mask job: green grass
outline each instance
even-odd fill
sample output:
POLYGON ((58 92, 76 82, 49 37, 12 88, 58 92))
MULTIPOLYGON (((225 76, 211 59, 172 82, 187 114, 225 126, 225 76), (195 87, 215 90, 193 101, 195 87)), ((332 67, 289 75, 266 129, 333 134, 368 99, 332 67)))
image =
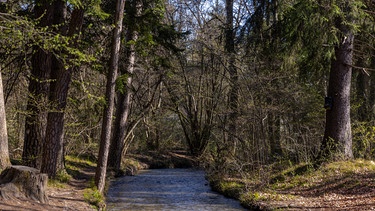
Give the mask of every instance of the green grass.
POLYGON ((92 168, 96 166, 96 164, 90 160, 77 157, 73 156, 66 156, 65 158, 66 164, 66 168, 64 171, 58 172, 55 178, 53 179, 49 179, 48 182, 48 186, 58 188, 62 188, 66 187, 66 183, 68 182, 74 177, 78 175, 83 174, 80 171, 85 168, 92 168))
POLYGON ((305 188, 317 186, 319 184, 329 183, 335 180, 339 179, 348 178, 347 184, 354 184, 358 183, 357 178, 353 177, 351 182, 350 176, 364 174, 371 172, 375 172, 375 164, 373 161, 358 159, 357 160, 343 161, 334 162, 324 165, 317 170, 315 170, 310 166, 306 164, 294 166, 287 169, 275 175, 271 180, 269 188, 273 189, 282 190, 286 190, 299 187, 300 188, 305 188))
POLYGON ((49 187, 60 188, 64 188, 66 187, 66 183, 62 183, 61 181, 54 179, 49 179, 48 181, 48 185, 49 187))
POLYGON ((77 179, 80 179, 90 177, 84 173, 85 169, 87 171, 91 171, 87 169, 92 169, 96 167, 96 163, 88 159, 74 156, 67 156, 65 157, 66 165, 66 170, 68 174, 77 179))
POLYGON ((68 182, 72 179, 72 176, 69 174, 64 170, 57 173, 55 178, 53 179, 49 179, 48 182, 48 186, 53 187, 60 188, 64 188, 68 182))
POLYGON ((86 201, 92 205, 93 205, 99 208, 99 207, 103 207, 104 203, 105 204, 104 200, 104 196, 98 191, 96 187, 91 187, 93 188, 86 188, 83 193, 85 201, 86 201))
POLYGON ((68 166, 76 169, 80 167, 94 167, 96 166, 96 162, 88 159, 82 158, 76 156, 72 156, 68 155, 69 156, 65 156, 66 165, 68 166))
POLYGON ((283 168, 278 167, 276 170, 268 169, 268 173, 260 174, 253 173, 245 178, 240 178, 240 181, 234 182, 222 180, 216 182, 216 186, 219 187, 219 191, 225 194, 239 199, 244 206, 250 208, 255 208, 260 204, 267 204, 271 201, 275 202, 280 201, 292 201, 303 196, 298 193, 304 193, 303 197, 306 197, 313 192, 321 194, 325 194, 334 193, 334 191, 340 191, 344 193, 352 194, 354 190, 358 191, 358 189, 375 186, 374 182, 367 182, 375 176, 375 162, 367 160, 357 159, 356 160, 332 162, 324 165, 318 169, 314 169, 311 164, 287 165, 283 168))

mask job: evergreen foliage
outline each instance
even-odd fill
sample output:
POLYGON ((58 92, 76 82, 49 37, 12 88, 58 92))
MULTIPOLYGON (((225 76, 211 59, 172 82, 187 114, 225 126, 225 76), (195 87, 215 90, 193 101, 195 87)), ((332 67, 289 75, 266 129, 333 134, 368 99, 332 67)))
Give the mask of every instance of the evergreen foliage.
MULTIPOLYGON (((321 148, 325 122, 324 100, 327 94, 331 66, 335 60, 337 49, 345 40, 345 29, 354 33, 353 64, 348 64, 353 70, 351 93, 351 114, 354 158, 374 159, 374 117, 375 95, 374 19, 375 9, 374 2, 370 0, 338 0, 234 1, 233 22, 233 52, 229 52, 225 42, 228 30, 224 2, 190 1, 141 0, 142 12, 137 14, 135 5, 137 1, 127 1, 123 25, 125 30, 121 35, 121 50, 119 54, 119 68, 121 73, 115 81, 117 95, 132 92, 124 153, 138 153, 145 150, 167 151, 172 150, 186 150, 197 156, 214 171, 230 173, 257 170, 285 161, 296 163, 313 161, 321 148), (136 52, 134 73, 126 73, 127 57, 131 45, 136 52), (229 104, 233 86, 238 90, 237 107, 232 109, 229 104), (133 30, 138 32, 138 39, 132 41, 126 34, 133 30), (131 76, 132 80, 131 87, 126 83, 131 76), (235 110, 236 118, 229 117, 235 110), (230 74, 234 67, 237 74, 230 74), (235 130, 230 126, 233 119, 235 130)), ((64 132, 65 154, 85 155, 97 159, 103 110, 108 104, 104 97, 105 76, 108 70, 115 6, 112 0, 75 0, 67 2, 67 17, 63 24, 40 25, 42 19, 32 16, 35 5, 33 1, 11 1, 0 4, 0 60, 4 86, 10 153, 11 159, 20 159, 24 138, 25 119, 32 113, 26 110, 28 97, 32 95, 27 91, 32 67, 32 57, 38 48, 52 55, 63 64, 64 70, 72 70, 72 82, 67 98, 67 107, 58 111, 65 114, 64 132), (71 36, 59 30, 70 22, 73 9, 84 9, 82 31, 71 36)), ((57 111, 52 102, 34 102, 41 111, 57 111)), ((44 80, 34 78, 39 83, 55 83, 55 77, 44 80)), ((117 97, 114 103, 120 103, 117 97)))

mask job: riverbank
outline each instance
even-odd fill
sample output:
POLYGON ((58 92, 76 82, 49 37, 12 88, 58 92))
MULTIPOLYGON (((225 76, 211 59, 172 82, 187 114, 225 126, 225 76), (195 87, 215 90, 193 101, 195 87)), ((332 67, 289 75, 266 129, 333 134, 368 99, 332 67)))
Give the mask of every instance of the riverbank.
MULTIPOLYGON (((0 210, 35 211, 58 211, 64 210, 81 211, 91 211, 105 208, 105 199, 95 190, 93 182, 95 174, 96 162, 91 161, 89 159, 66 156, 66 173, 59 175, 57 180, 50 180, 46 191, 49 199, 48 204, 46 202, 45 204, 30 200, 18 200, 14 199, 10 200, 0 200, 0 210)), ((138 170, 152 168, 189 168, 196 165, 196 160, 183 151, 179 151, 164 153, 151 152, 136 154, 131 154, 126 156, 125 163, 126 175, 136 175, 138 170)), ((112 177, 109 172, 107 177, 112 177)))
POLYGON ((0 200, 0 210, 35 211, 62 211, 60 210, 69 211, 92 211, 99 209, 89 202, 95 202, 99 205, 104 206, 104 202, 97 201, 98 196, 93 198, 93 194, 90 188, 95 172, 95 163, 85 159, 80 159, 70 156, 66 156, 66 167, 67 173, 59 174, 57 180, 49 180, 46 191, 48 196, 48 203, 40 203, 36 201, 22 199, 0 200))
MULTIPOLYGON (((244 207, 255 210, 372 210, 375 206, 375 162, 366 160, 355 160, 343 162, 336 162, 325 164, 316 171, 307 164, 295 165, 276 170, 269 169, 250 173, 240 172, 241 177, 233 176, 220 177, 212 175, 208 177, 212 188, 226 196, 239 200, 244 207)), ((42 204, 34 201, 16 200, 0 200, 0 210, 98 210, 95 206, 104 207, 104 199, 97 194, 92 187, 96 163, 86 160, 67 156, 67 175, 61 175, 59 179, 65 182, 50 181, 47 190, 50 204, 42 204)), ((199 164, 196 160, 184 153, 177 152, 161 154, 149 153, 128 155, 126 161, 126 174, 136 174, 139 169, 152 168, 193 167, 199 164)))
POLYGON ((317 170, 313 170, 309 165, 302 165, 292 166, 278 172, 260 172, 249 174, 244 178, 232 178, 228 177, 219 179, 211 177, 211 185, 217 191, 222 193, 227 196, 235 198, 239 200, 243 206, 253 210, 373 210, 375 206, 375 165, 374 161, 358 160, 351 161, 327 163, 317 170))

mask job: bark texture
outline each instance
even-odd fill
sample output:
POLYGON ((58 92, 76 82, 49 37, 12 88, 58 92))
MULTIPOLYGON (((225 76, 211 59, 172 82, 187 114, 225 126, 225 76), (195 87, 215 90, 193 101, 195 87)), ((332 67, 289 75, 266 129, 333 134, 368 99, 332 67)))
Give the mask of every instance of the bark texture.
POLYGON ((47 174, 41 174, 38 169, 33 168, 25 166, 13 166, 6 169, 1 173, 0 178, 0 194, 1 198, 6 199, 29 199, 41 202, 42 203, 48 203, 48 197, 46 193, 48 178, 47 174))
POLYGON ((352 72, 353 44, 355 34, 347 27, 341 26, 341 30, 343 34, 342 42, 335 48, 335 59, 332 61, 327 96, 332 99, 332 106, 326 110, 326 124, 320 158, 323 159, 329 159, 333 157, 339 156, 339 159, 353 158, 352 145, 351 123, 350 114, 350 92, 352 72))
POLYGON ((95 184, 97 187, 99 192, 103 193, 104 190, 106 174, 111 135, 112 120, 114 107, 115 89, 115 82, 117 77, 119 56, 120 49, 121 43, 121 36, 124 13, 125 0, 117 0, 116 6, 115 23, 115 27, 113 31, 112 42, 111 56, 110 63, 110 68, 107 75, 106 92, 106 96, 105 94, 107 104, 104 110, 102 127, 100 144, 97 167, 95 177, 95 184))
MULTIPOLYGON (((109 167, 113 168, 119 175, 121 168, 122 155, 124 150, 128 128, 129 123, 128 119, 131 109, 133 95, 132 84, 132 75, 134 74, 135 58, 136 60, 135 43, 138 39, 138 33, 135 29, 135 27, 129 26, 127 36, 127 41, 134 41, 125 49, 126 53, 126 67, 122 74, 126 76, 126 80, 125 89, 120 91, 118 94, 118 103, 116 109, 116 118, 114 124, 114 133, 111 140, 110 150, 110 154, 108 162, 109 167)), ((141 6, 138 1, 135 1, 132 6, 134 6, 136 11, 133 15, 132 21, 135 21, 136 16, 140 15, 141 10, 141 6)))
MULTIPOLYGON (((49 99, 52 107, 50 112, 48 113, 46 133, 46 140, 43 149, 43 155, 42 172, 47 173, 50 177, 54 177, 57 172, 64 170, 63 155, 63 149, 64 141, 63 137, 64 133, 64 117, 69 87, 71 80, 71 75, 74 68, 65 68, 62 62, 55 58, 53 58, 53 71, 52 78, 55 79, 51 83, 49 99)), ((72 13, 68 32, 66 36, 72 37, 80 31, 82 24, 84 11, 81 9, 75 9, 72 13)), ((63 14, 59 16, 59 22, 65 19, 63 14)), ((58 6, 65 10, 66 9, 65 3, 58 6)))
MULTIPOLYGON (((25 124, 25 131, 23 151, 22 159, 24 165, 40 169, 42 158, 42 147, 45 136, 45 132, 47 119, 47 110, 49 87, 49 83, 52 61, 52 57, 51 53, 45 51, 36 45, 33 49, 35 53, 32 55, 31 62, 32 65, 28 88, 29 94, 27 106, 27 114, 25 124)), ((53 19, 54 7, 45 0, 36 0, 34 12, 36 19, 40 19, 39 26, 44 27, 52 24, 53 19)))
POLYGON ((0 171, 6 168, 11 165, 9 157, 8 144, 7 128, 6 121, 5 105, 4 100, 3 89, 2 80, 1 69, 0 72, 0 171))

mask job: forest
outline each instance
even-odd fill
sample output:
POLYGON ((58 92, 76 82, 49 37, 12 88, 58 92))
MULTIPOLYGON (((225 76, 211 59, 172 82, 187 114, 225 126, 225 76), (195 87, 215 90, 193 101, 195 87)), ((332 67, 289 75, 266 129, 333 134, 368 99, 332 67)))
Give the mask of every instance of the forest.
MULTIPOLYGON (((330 165, 353 166, 353 172, 344 175, 375 175, 375 139, 375 1, 368 0, 170 0, 0 0, 0 171, 16 164, 36 168, 53 180, 72 174, 67 165, 67 157, 86 158, 95 163, 94 187, 97 192, 105 195, 106 178, 110 174, 120 176, 125 174, 129 156, 179 152, 190 157, 209 174, 216 188, 252 207, 262 208, 263 201, 274 201, 281 185, 287 185, 303 174, 318 172, 330 165), (234 188, 242 193, 231 194, 234 188)), ((358 185, 351 189, 363 190, 358 185)), ((375 186, 374 181, 367 188, 375 186)))

